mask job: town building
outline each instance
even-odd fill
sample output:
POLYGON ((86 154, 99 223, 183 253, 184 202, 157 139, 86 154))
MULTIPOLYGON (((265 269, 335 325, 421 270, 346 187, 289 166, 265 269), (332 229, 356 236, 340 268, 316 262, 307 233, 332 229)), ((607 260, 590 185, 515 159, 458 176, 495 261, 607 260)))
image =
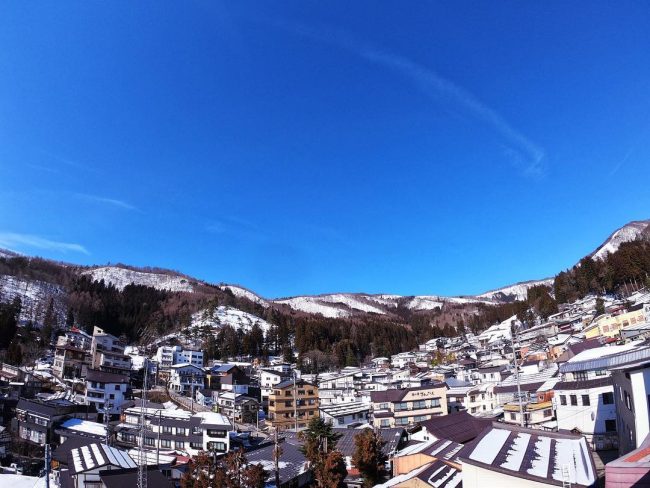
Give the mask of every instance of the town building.
POLYGON ((326 422, 335 427, 350 427, 357 426, 368 423, 370 419, 370 404, 365 402, 357 401, 347 403, 338 403, 325 406, 320 405, 320 417, 326 422))
POLYGON ((374 426, 382 428, 391 427, 404 427, 428 420, 435 416, 447 414, 447 400, 446 393, 447 387, 446 383, 439 382, 424 387, 405 389, 394 389, 371 392, 372 412, 372 421, 374 426))
POLYGON ((318 387, 301 379, 296 380, 289 380, 276 384, 268 398, 268 420, 273 428, 281 430, 305 428, 311 419, 319 416, 319 408, 318 387))
POLYGON ((554 403, 558 429, 582 433, 594 450, 614 449, 618 447, 618 440, 613 380, 609 368, 603 367, 608 363, 594 362, 594 360, 617 354, 630 349, 629 345, 623 346, 612 346, 587 349, 579 353, 560 366, 560 372, 562 380, 555 385, 555 396, 554 403))
MULTIPOLYGON (((159 408, 145 408, 145 420, 150 429, 144 439, 144 449, 176 450, 186 453, 190 456, 196 456, 200 451, 213 452, 219 455, 228 452, 230 448, 230 440, 229 433, 232 429, 231 423, 221 414, 213 412, 200 412, 193 414, 188 411, 177 409, 171 410, 159 408)), ((125 410, 124 415, 124 421, 116 427, 116 442, 123 447, 138 447, 142 407, 132 407, 125 410)))
POLYGON ((90 368, 118 374, 130 374, 131 368, 131 358, 124 353, 125 349, 125 345, 121 340, 114 336, 97 327, 94 327, 91 345, 91 359, 90 368))
POLYGON ((65 400, 49 401, 32 400, 21 398, 16 405, 15 430, 20 438, 35 444, 43 445, 54 441, 54 429, 57 424, 67 418, 95 418, 95 412, 84 405, 75 404, 65 400))
POLYGON ((203 388, 205 374, 203 369, 194 365, 187 363, 173 365, 170 369, 170 374, 168 384, 169 389, 182 394, 187 394, 193 397, 196 390, 202 388, 203 388))
POLYGON ((122 374, 111 373, 104 371, 89 369, 86 375, 84 401, 87 405, 92 405, 98 412, 112 416, 120 414, 122 405, 126 402, 128 393, 129 381, 127 377, 122 374))
POLYGON ((550 485, 569 486, 576 488, 593 486, 597 482, 596 470, 590 449, 584 437, 579 435, 537 430, 500 423, 494 423, 482 432, 469 448, 460 454, 462 465, 462 488, 482 488, 490 486, 515 487, 541 487, 550 485))
POLYGON ((257 419, 260 405, 257 400, 246 395, 228 391, 215 392, 215 400, 214 404, 218 412, 223 414, 228 418, 236 422, 255 423, 257 419))

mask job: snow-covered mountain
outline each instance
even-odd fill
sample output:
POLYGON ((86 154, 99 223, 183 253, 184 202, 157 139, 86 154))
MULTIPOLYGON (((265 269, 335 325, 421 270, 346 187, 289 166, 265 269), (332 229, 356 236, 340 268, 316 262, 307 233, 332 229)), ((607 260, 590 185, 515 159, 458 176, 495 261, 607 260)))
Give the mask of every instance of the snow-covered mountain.
POLYGON ((644 220, 642 221, 633 221, 618 229, 609 236, 604 243, 595 250, 590 256, 596 259, 603 259, 608 254, 616 252, 622 243, 635 240, 641 233, 648 229, 650 225, 650 220, 644 220))
POLYGON ((519 300, 526 300, 528 289, 532 288, 532 287, 541 285, 546 286, 553 286, 554 278, 549 278, 545 279, 522 282, 512 285, 507 286, 486 292, 477 297, 491 299, 496 301, 519 300))
POLYGON ((247 289, 240 286, 234 285, 221 285, 218 287, 224 290, 228 290, 236 296, 241 298, 245 298, 266 308, 270 306, 270 302, 251 291, 247 289))
POLYGON ((228 325, 237 330, 241 330, 248 333, 256 323, 266 335, 272 324, 257 316, 229 306, 219 306, 212 308, 205 309, 192 314, 191 324, 187 329, 178 331, 158 338, 151 343, 154 344, 160 344, 173 339, 179 339, 185 336, 196 337, 199 332, 208 329, 216 335, 221 328, 228 325))
POLYGON ((138 271, 116 266, 105 266, 83 271, 80 274, 89 276, 95 281, 99 281, 103 280, 106 284, 111 284, 121 291, 128 285, 132 284, 143 285, 161 290, 165 290, 175 292, 190 292, 194 291, 192 280, 178 274, 173 274, 138 271))

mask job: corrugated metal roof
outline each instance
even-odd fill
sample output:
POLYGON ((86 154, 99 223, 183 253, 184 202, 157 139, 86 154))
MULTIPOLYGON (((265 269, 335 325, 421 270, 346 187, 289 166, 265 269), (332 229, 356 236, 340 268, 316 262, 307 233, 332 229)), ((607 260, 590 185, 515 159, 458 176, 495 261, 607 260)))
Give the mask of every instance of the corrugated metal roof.
POLYGON ((611 355, 591 358, 583 361, 568 362, 562 365, 560 369, 562 373, 581 371, 590 371, 608 369, 620 368, 628 365, 632 365, 646 362, 650 362, 650 346, 643 346, 634 349, 611 355))

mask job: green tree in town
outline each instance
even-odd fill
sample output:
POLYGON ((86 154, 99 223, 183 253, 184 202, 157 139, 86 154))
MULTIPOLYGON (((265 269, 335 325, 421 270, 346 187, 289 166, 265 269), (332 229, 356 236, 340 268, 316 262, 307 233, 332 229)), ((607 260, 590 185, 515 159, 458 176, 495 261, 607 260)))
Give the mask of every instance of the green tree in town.
POLYGON ((379 482, 384 472, 385 463, 387 458, 382 449, 385 443, 379 434, 372 429, 365 429, 354 437, 355 449, 352 458, 352 463, 360 472, 364 479, 364 486, 370 488, 379 482))

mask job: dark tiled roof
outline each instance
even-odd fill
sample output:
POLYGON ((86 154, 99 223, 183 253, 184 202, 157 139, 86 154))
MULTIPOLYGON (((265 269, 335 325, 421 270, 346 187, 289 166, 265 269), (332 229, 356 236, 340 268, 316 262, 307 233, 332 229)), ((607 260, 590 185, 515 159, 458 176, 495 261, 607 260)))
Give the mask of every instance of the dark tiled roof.
POLYGON ((68 404, 57 404, 43 401, 20 398, 16 406, 16 409, 27 411, 46 417, 50 418, 72 412, 76 409, 74 404, 68 402, 68 404))
POLYGON ((86 379, 88 381, 103 383, 128 383, 128 379, 125 375, 89 369, 87 372, 86 379))
POLYGON ((448 484, 458 488, 462 487, 462 481, 458 485, 458 477, 462 477, 460 470, 442 461, 438 460, 434 462, 427 468, 416 476, 419 479, 429 486, 434 486, 437 488, 445 488, 448 484))
MULTIPOLYGON (((516 383, 511 385, 500 385, 494 387, 494 393, 508 393, 517 391, 517 387, 516 383)), ((542 382, 523 383, 519 386, 522 391, 535 391, 545 383, 545 381, 540 381, 542 382)))
MULTIPOLYGON (((273 386, 273 388, 277 388, 280 389, 288 387, 293 387, 294 383, 293 379, 289 379, 284 381, 273 386)), ((301 388, 307 386, 315 387, 317 386, 313 384, 300 379, 296 381, 296 388, 300 387, 301 388)))
POLYGON ((423 421, 420 425, 433 435, 440 439, 445 439, 460 443, 465 443, 477 437, 484 428, 492 424, 492 421, 475 417, 464 411, 447 415, 434 417, 429 420, 423 421))
MULTIPOLYGON (((363 432, 363 429, 333 429, 336 433, 341 435, 337 442, 336 447, 344 456, 352 456, 355 450, 355 445, 354 440, 355 436, 363 432)), ((389 428, 387 429, 380 429, 379 433, 385 442, 382 451, 387 455, 391 455, 398 447, 405 434, 405 430, 402 428, 389 428)))
MULTIPOLYGON (((100 471, 99 474, 101 480, 106 488, 121 488, 133 486, 137 486, 138 478, 138 468, 133 469, 117 469, 100 471)), ((173 488, 174 484, 163 475, 155 466, 147 467, 147 488, 173 488)))
MULTIPOLYGON (((280 444, 281 450, 280 477, 281 485, 296 478, 307 470, 307 461, 304 455, 300 450, 299 446, 285 441, 280 444)), ((274 482, 274 474, 272 470, 274 455, 274 444, 268 444, 268 445, 246 453, 248 462, 254 464, 261 464, 267 472, 267 481, 274 482)))
POLYGON ((403 389, 392 389, 381 391, 371 391, 371 400, 373 403, 392 402, 399 402, 410 392, 414 391, 427 390, 437 388, 447 388, 446 384, 442 382, 435 382, 428 385, 420 387, 403 389))
POLYGON ((613 380, 611 376, 605 376, 607 377, 594 378, 594 379, 579 381, 573 381, 559 382, 555 384, 554 390, 575 390, 600 387, 613 385, 613 380))

